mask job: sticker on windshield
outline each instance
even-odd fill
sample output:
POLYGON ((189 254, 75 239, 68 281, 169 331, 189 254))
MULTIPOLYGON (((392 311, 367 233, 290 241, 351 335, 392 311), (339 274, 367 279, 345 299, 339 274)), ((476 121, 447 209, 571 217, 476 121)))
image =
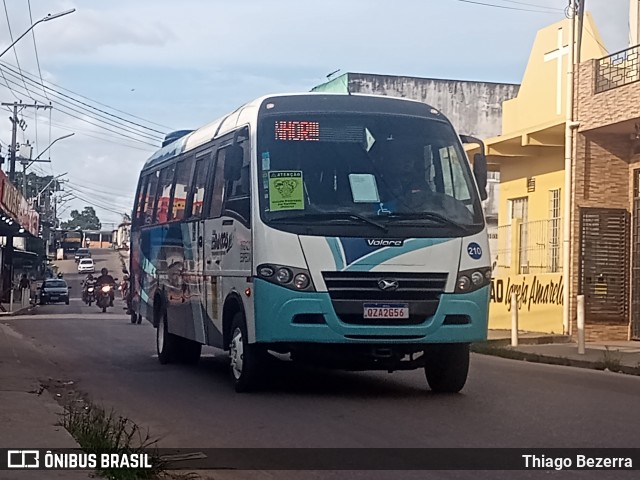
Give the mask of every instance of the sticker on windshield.
POLYGON ((467 250, 468 254, 471 258, 475 260, 479 260, 482 256, 482 249, 478 243, 472 242, 467 246, 467 250))
POLYGON ((270 170, 270 156, 269 152, 263 152, 262 155, 262 170, 265 171, 270 170))
POLYGON ((351 188, 353 201, 355 203, 380 203, 380 200, 375 176, 371 174, 352 174, 354 173, 348 175, 351 188))
POLYGON ((373 146, 376 140, 375 139, 369 130, 365 126, 365 148, 367 152, 369 152, 373 146))
POLYGON ((297 210, 304 210, 303 180, 302 171, 274 171, 269 173, 269 201, 270 211, 297 210))

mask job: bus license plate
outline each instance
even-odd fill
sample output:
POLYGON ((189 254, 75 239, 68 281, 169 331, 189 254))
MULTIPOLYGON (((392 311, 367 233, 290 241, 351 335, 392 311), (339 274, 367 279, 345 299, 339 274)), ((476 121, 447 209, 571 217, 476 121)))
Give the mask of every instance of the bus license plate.
POLYGON ((409 319, 409 311, 408 304, 363 304, 364 309, 363 316, 366 319, 409 319))

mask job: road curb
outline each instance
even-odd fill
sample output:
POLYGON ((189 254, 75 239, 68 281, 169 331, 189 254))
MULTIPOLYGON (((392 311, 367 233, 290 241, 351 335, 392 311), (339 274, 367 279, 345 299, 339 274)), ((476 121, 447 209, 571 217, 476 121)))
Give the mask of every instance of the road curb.
POLYGON ((618 373, 640 376, 640 366, 635 367, 624 365, 612 365, 604 360, 600 361, 579 360, 566 357, 546 355, 542 354, 525 352, 520 351, 508 346, 504 346, 495 341, 487 342, 475 343, 471 345, 471 351, 475 353, 486 355, 496 356, 509 359, 538 363, 542 363, 554 365, 576 367, 604 371, 606 370, 618 373))

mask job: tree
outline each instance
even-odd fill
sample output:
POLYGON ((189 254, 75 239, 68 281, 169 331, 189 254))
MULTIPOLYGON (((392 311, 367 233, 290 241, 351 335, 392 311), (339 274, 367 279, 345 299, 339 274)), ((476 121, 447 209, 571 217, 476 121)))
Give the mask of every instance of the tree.
MULTIPOLYGON (((46 196, 61 189, 62 182, 54 179, 53 175, 41 176, 31 172, 26 175, 27 182, 26 189, 26 194, 27 198, 32 198, 42 191, 42 195, 46 196)), ((17 170, 14 184, 17 189, 22 193, 23 176, 22 172, 18 171, 17 170)))
POLYGON ((69 220, 61 223, 61 228, 66 229, 75 229, 79 228, 82 230, 100 230, 102 226, 93 207, 86 205, 81 213, 76 210, 71 211, 69 220))

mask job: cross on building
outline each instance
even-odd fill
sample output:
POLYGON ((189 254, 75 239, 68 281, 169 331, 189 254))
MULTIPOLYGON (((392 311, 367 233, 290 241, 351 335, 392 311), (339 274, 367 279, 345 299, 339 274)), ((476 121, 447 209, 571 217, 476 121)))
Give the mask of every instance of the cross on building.
POLYGON ((557 46, 556 50, 549 52, 544 55, 544 62, 556 60, 557 62, 556 98, 556 112, 559 116, 562 111, 562 86, 563 64, 562 57, 568 55, 570 51, 569 45, 563 45, 563 28, 558 28, 557 46))

